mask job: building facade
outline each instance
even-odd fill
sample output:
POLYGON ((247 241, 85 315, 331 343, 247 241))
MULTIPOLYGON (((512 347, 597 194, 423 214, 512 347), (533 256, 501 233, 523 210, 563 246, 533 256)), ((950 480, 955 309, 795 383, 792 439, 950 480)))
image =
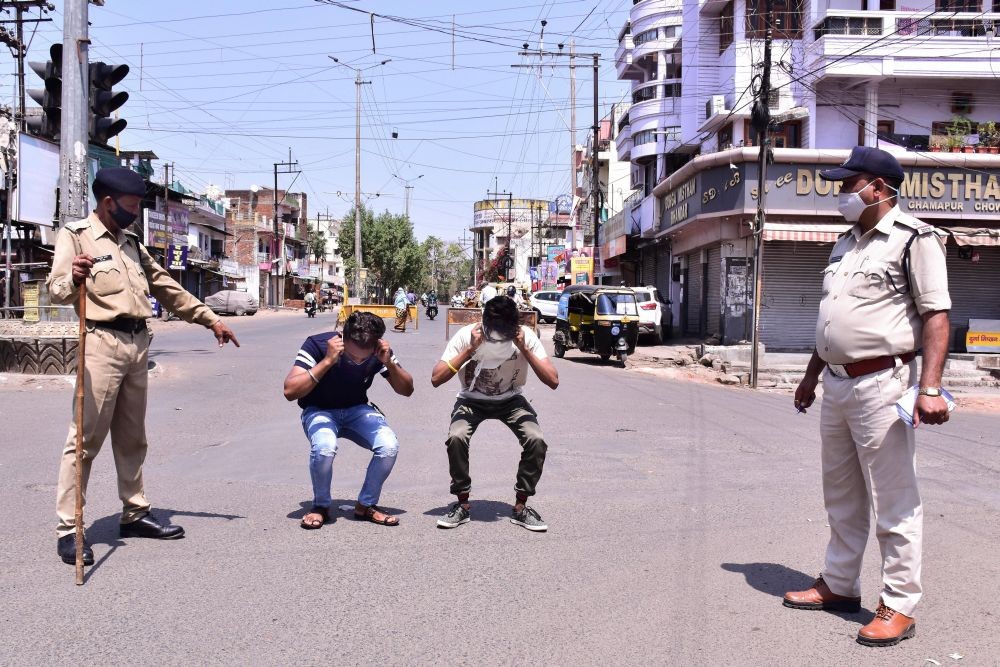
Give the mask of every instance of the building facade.
POLYGON ((899 206, 934 225, 946 243, 953 302, 953 349, 962 349, 970 318, 1000 319, 1000 202, 997 122, 1000 118, 1000 85, 985 54, 1000 19, 992 4, 943 2, 918 12, 889 0, 857 4, 840 1, 773 2, 770 22, 759 0, 637 0, 623 29, 616 61, 620 78, 632 80, 633 104, 620 135, 619 154, 631 160, 633 180, 642 193, 626 206, 627 260, 635 262, 638 282, 653 282, 672 299, 676 334, 733 343, 750 338, 758 150, 749 121, 767 28, 773 33, 769 141, 775 156, 766 173, 766 214, 762 258, 761 339, 769 349, 807 350, 812 347, 823 272, 834 240, 848 227, 836 209, 837 186, 818 179, 817 171, 841 163, 856 144, 877 146, 896 154, 907 174, 899 206), (644 109, 683 91, 678 104, 663 104, 658 118, 644 109))

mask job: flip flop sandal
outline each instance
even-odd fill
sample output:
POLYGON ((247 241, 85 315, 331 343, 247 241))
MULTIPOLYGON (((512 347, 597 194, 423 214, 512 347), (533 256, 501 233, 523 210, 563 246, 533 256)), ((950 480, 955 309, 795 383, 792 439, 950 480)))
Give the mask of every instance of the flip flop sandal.
POLYGON ((317 524, 314 520, 307 522, 305 515, 300 523, 301 528, 308 530, 315 530, 320 528, 329 521, 329 508, 316 506, 313 506, 309 511, 306 516, 313 514, 319 514, 323 519, 317 524))
POLYGON ((368 521, 379 525, 388 526, 398 526, 400 521, 394 516, 390 516, 376 506, 366 507, 363 513, 359 513, 356 507, 354 514, 354 519, 362 521, 368 521), (375 512, 383 514, 385 518, 381 520, 375 518, 375 512))

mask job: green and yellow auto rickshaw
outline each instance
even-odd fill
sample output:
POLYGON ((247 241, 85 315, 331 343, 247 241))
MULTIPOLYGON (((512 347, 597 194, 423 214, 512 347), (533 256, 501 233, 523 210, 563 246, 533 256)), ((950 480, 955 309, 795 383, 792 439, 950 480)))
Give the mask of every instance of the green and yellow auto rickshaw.
POLYGON ((624 368, 628 356, 634 352, 638 336, 638 305, 634 293, 631 289, 588 285, 571 285, 564 290, 558 302, 556 330, 553 339, 555 356, 561 358, 568 349, 578 349, 583 352, 598 354, 604 362, 614 355, 624 368))

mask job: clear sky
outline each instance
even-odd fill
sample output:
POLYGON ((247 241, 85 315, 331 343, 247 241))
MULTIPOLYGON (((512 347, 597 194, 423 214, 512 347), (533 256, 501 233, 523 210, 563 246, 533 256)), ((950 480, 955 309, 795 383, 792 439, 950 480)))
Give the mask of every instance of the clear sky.
MULTIPOLYGON (((328 55, 366 70, 362 90, 362 191, 380 194, 368 206, 403 212, 404 185, 393 173, 413 184, 411 210, 417 235, 457 240, 472 221, 472 204, 496 186, 519 197, 550 199, 568 190, 570 165, 569 71, 564 67, 514 68, 510 65, 541 61, 517 55, 524 42, 538 50, 542 18, 547 21, 543 38, 546 50, 574 40, 578 52, 603 54, 600 75, 601 116, 627 92, 627 84, 616 80, 613 60, 618 36, 632 2, 626 0, 351 1, 336 6, 315 0, 107 0, 104 7, 90 5, 91 60, 128 64, 132 71, 120 87, 132 96, 120 112, 130 125, 121 136, 122 149, 151 149, 164 161, 173 163, 178 181, 198 192, 210 184, 223 188, 273 187, 273 163, 287 161, 289 148, 303 173, 279 176, 279 187, 308 192, 311 216, 322 210, 339 217, 350 207, 354 195, 355 73, 337 65, 328 55), (375 12, 374 43, 369 12, 375 12)), ((592 120, 592 72, 590 60, 581 60, 577 76, 577 143, 583 143, 592 120)), ((46 60, 50 43, 62 40, 62 0, 54 0, 53 21, 32 32, 29 60, 46 60)), ((9 104, 14 98, 13 76, 2 77, 1 98, 9 104)), ((38 87, 38 78, 29 69, 26 87, 38 87)), ((569 58, 545 60, 565 64, 569 58)))

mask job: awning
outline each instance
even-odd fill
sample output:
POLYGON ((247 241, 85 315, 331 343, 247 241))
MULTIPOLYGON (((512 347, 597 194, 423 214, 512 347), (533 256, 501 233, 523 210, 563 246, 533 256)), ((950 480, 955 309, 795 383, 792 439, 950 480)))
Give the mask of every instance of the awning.
POLYGON ((939 228, 947 231, 957 245, 962 246, 1000 246, 1000 228, 978 228, 954 226, 942 226, 939 228))
POLYGON ((850 225, 834 224, 813 225, 781 223, 769 223, 765 222, 763 240, 768 241, 790 241, 828 243, 834 243, 842 233, 850 229, 850 225))

